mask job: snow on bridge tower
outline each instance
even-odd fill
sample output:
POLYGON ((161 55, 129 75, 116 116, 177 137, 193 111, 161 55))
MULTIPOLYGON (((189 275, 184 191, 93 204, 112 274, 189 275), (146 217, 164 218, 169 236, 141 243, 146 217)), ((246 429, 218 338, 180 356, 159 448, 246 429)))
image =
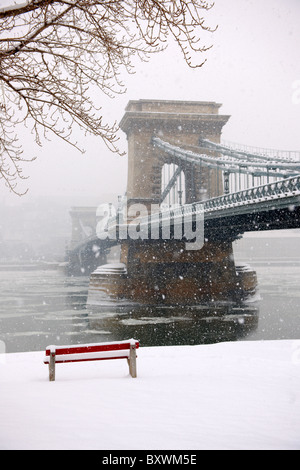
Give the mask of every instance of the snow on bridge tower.
MULTIPOLYGON (((178 163, 155 148, 152 142, 152 137, 158 137, 167 142, 186 149, 194 149, 195 145, 199 147, 199 138, 205 138, 219 144, 223 126, 227 123, 229 116, 219 114, 220 104, 213 102, 150 100, 138 100, 128 102, 125 114, 120 123, 121 129, 126 133, 128 141, 128 180, 127 191, 128 205, 135 203, 141 203, 148 207, 152 204, 161 204, 162 184, 162 169, 165 163, 178 163)), ((219 195, 222 190, 220 185, 216 185, 216 173, 209 175, 207 169, 202 169, 191 164, 181 162, 185 176, 185 185, 186 203, 203 200, 203 194, 207 199, 219 195)))

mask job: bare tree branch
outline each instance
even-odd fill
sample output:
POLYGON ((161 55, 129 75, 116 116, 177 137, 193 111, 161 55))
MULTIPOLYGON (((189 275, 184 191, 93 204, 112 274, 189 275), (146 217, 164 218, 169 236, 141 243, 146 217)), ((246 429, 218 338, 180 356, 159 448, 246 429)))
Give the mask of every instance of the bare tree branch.
POLYGON ((189 67, 202 67, 203 61, 198 59, 208 48, 200 44, 200 33, 213 30, 205 25, 202 13, 214 5, 201 0, 188 1, 180 0, 51 0, 28 0, 22 3, 0 8, 0 177, 11 190, 18 194, 17 185, 19 180, 24 178, 22 171, 22 162, 30 160, 24 158, 15 129, 21 122, 31 127, 36 143, 42 145, 41 134, 46 138, 52 133, 79 149, 72 137, 72 132, 76 126, 86 132, 100 137, 112 151, 119 153, 116 123, 109 125, 104 123, 101 112, 93 97, 100 92, 112 97, 126 90, 120 77, 123 72, 133 73, 133 59, 137 56, 142 60, 148 60, 149 54, 158 52, 166 47, 170 37, 177 43, 189 67))

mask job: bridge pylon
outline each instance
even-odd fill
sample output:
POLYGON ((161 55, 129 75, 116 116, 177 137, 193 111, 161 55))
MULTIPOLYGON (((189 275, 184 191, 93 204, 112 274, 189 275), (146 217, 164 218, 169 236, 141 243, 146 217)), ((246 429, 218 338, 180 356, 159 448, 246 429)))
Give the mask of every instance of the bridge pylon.
MULTIPOLYGON (((208 300, 228 300, 243 296, 245 292, 252 292, 256 282, 253 273, 244 275, 235 267, 232 244, 233 238, 228 237, 210 238, 205 236, 205 243, 201 249, 188 251, 184 239, 165 238, 161 236, 154 238, 128 237, 121 240, 121 265, 101 267, 91 275, 89 302, 93 302, 99 292, 105 292, 115 298, 126 298, 132 301, 144 303, 181 304, 186 305, 208 300)), ((184 175, 184 204, 200 203, 204 200, 220 196, 223 192, 221 171, 210 172, 208 168, 199 166, 188 160, 184 161, 162 151, 154 145, 153 138, 158 137, 172 144, 188 150, 199 147, 199 139, 205 139, 218 144, 221 138, 222 130, 230 116, 218 114, 221 104, 213 102, 204 102, 149 100, 129 101, 120 124, 121 129, 126 133, 128 141, 128 161, 127 214, 133 204, 141 206, 140 216, 149 216, 162 202, 162 178, 164 165, 174 164, 184 175)), ((134 220, 130 215, 124 223, 128 225, 134 220)), ((213 150, 207 149, 207 155, 214 155, 213 150)), ((174 182, 177 173, 173 176, 174 182)))
MULTIPOLYGON (((128 175, 127 192, 128 204, 136 203, 142 203, 147 206, 161 203, 162 181, 162 169, 164 165, 170 163, 179 164, 176 158, 168 157, 157 149, 152 142, 152 137, 159 137, 183 148, 189 149, 199 145, 199 138, 204 138, 216 143, 220 142, 223 127, 231 116, 219 114, 220 104, 214 102, 142 100, 128 102, 125 113, 120 123, 120 128, 126 133, 128 141, 128 175)), ((210 181, 206 170, 201 171, 189 162, 184 163, 180 162, 182 169, 185 174, 185 182, 186 204, 201 200, 205 193, 207 199, 220 195, 217 191, 214 181, 210 181)))

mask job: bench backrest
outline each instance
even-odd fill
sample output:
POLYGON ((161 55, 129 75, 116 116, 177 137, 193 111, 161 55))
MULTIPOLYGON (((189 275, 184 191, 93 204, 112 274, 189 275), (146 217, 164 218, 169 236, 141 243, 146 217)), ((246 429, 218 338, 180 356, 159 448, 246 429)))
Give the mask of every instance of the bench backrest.
POLYGON ((63 346, 48 346, 46 349, 46 354, 44 360, 44 364, 49 364, 51 352, 55 352, 55 363, 90 361, 110 359, 114 359, 129 358, 130 352, 130 348, 135 346, 135 349, 139 348, 139 341, 132 339, 119 342, 103 343, 81 345, 63 346))

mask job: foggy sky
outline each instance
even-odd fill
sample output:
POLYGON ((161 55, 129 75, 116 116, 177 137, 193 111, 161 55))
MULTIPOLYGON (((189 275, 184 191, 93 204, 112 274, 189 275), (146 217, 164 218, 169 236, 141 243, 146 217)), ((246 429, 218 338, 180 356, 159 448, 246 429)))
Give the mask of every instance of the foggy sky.
MULTIPOLYGON (((206 16, 208 25, 220 25, 214 34, 203 34, 203 44, 215 46, 205 55, 207 63, 200 69, 189 69, 176 47, 171 44, 165 52, 151 57, 149 63, 137 63, 135 75, 125 75, 122 78, 128 88, 126 93, 111 100, 103 96, 103 108, 104 122, 120 121, 129 100, 146 99, 158 99, 208 101, 223 103, 220 113, 232 115, 223 132, 224 139, 249 145, 300 151, 300 104, 295 97, 297 83, 300 79, 300 0, 215 0, 215 7, 206 16)), ((30 176, 23 188, 29 187, 29 192, 21 202, 33 199, 61 199, 74 205, 97 204, 112 194, 123 194, 126 189, 127 158, 110 153, 100 139, 81 135, 76 136, 86 149, 85 156, 63 142, 53 139, 51 143, 46 142, 41 150, 34 144, 29 128, 21 137, 27 156, 38 155, 37 161, 24 166, 24 173, 30 176)), ((0 181, 0 203, 20 203, 20 198, 9 193, 0 181)), ((120 147, 127 151, 125 137, 120 130, 120 147)), ((0 4, 8 1, 0 0, 0 4)))

